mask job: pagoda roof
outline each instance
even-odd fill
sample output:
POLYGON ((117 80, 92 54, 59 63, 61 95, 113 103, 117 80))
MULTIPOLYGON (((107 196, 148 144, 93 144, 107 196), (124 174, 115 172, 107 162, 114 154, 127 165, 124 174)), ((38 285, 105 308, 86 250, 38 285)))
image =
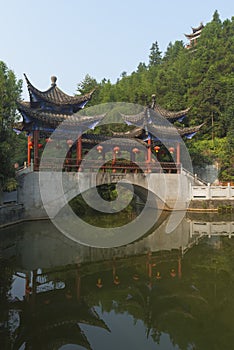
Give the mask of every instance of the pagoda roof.
POLYGON ((91 99, 93 93, 94 93, 95 89, 88 93, 89 94, 71 96, 65 93, 57 87, 56 83, 57 79, 54 75, 51 78, 51 87, 45 91, 41 91, 32 85, 25 73, 24 75, 26 80, 31 102, 35 102, 38 100, 44 101, 52 104, 61 106, 62 105, 71 105, 73 106, 78 105, 82 103, 87 102, 91 99))
POLYGON ((197 126, 187 127, 181 128, 177 127, 177 130, 181 136, 184 136, 189 137, 191 134, 191 136, 196 133, 202 128, 205 123, 203 123, 197 126))
POLYGON ((204 27, 203 23, 201 22, 199 26, 197 27, 191 27, 193 32, 194 33, 198 31, 201 31, 204 27))
POLYGON ((30 107, 30 102, 19 101, 17 102, 18 108, 23 117, 24 122, 23 122, 25 131, 30 124, 34 123, 38 126, 42 125, 48 127, 54 128, 58 126, 61 122, 68 121, 72 124, 78 125, 82 122, 91 124, 102 119, 105 115, 92 116, 94 117, 86 116, 80 116, 76 114, 67 114, 57 113, 53 111, 40 109, 35 109, 30 107))
POLYGON ((159 114, 164 117, 170 121, 174 121, 182 117, 187 115, 187 114, 190 110, 190 108, 185 109, 178 111, 170 111, 166 109, 165 109, 157 104, 155 104, 154 110, 159 114))
POLYGON ((174 111, 168 110, 162 107, 158 104, 156 102, 156 97, 154 93, 152 96, 151 110, 152 109, 157 113, 167 119, 168 121, 173 122, 187 115, 187 114, 190 110, 190 107, 182 110, 176 111, 174 111))
POLYGON ((201 22, 199 26, 197 27, 191 27, 192 31, 192 33, 190 34, 184 34, 186 37, 187 38, 191 40, 196 38, 199 37, 204 27, 203 23, 201 22))
POLYGON ((187 37, 186 38, 190 39, 194 39, 199 37, 201 33, 201 31, 197 31, 199 32, 188 34, 183 34, 187 37))

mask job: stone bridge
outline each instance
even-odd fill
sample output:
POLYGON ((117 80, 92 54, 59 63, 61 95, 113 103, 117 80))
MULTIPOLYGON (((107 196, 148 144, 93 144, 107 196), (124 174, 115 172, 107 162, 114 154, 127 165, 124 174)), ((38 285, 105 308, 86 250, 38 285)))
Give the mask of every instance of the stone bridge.
POLYGON ((80 194, 85 193, 90 189, 94 189, 98 186, 112 183, 124 188, 130 189, 145 202, 147 200, 149 205, 160 209, 173 210, 186 210, 190 200, 191 186, 191 178, 184 174, 132 173, 122 174, 124 173, 110 173, 70 172, 29 172, 23 173, 18 176, 19 187, 18 194, 18 202, 24 204, 26 216, 36 218, 44 217, 48 216, 44 208, 49 208, 50 213, 50 217, 55 216, 71 199, 80 194))

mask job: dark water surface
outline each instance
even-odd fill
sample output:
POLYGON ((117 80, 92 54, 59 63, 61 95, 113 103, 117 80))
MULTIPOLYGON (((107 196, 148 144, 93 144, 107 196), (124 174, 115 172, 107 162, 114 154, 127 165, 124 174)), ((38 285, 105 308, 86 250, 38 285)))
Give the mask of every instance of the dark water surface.
POLYGON ((172 349, 227 350, 234 349, 234 238, 234 221, 232 217, 192 215, 188 215, 171 234, 165 234, 166 217, 154 231, 135 242, 123 247, 108 249, 83 246, 64 237, 49 221, 29 222, 0 230, 0 349, 54 349, 135 350, 172 349))

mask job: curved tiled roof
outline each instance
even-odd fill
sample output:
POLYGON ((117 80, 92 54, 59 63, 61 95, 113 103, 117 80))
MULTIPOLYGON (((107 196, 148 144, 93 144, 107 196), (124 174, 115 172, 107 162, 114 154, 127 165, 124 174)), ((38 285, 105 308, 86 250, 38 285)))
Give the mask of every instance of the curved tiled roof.
POLYGON ((157 104, 155 104, 154 109, 156 112, 170 121, 171 120, 179 119, 181 117, 187 115, 188 111, 189 113, 190 108, 184 109, 185 110, 175 111, 170 111, 165 109, 157 104))
POLYGON ((192 31, 192 33, 190 34, 183 34, 187 37, 185 38, 191 39, 199 37, 202 31, 202 30, 204 27, 203 23, 201 22, 199 26, 195 28, 193 27, 191 27, 192 31))
POLYGON ((51 77, 52 82, 51 86, 48 90, 44 91, 41 91, 34 87, 29 80, 26 75, 27 74, 24 74, 27 84, 28 89, 30 96, 30 100, 33 101, 33 95, 34 95, 41 100, 44 101, 55 104, 56 105, 76 105, 86 101, 89 101, 91 99, 93 92, 94 94, 95 89, 94 89, 89 93, 84 95, 80 95, 72 96, 68 95, 62 91, 57 87, 56 82, 57 78, 55 77, 51 77))
POLYGON ((194 34, 195 33, 198 31, 201 31, 204 27, 203 23, 201 22, 199 26, 197 27, 191 27, 194 34))
POLYGON ((183 136, 194 133, 198 132, 202 127, 205 123, 203 123, 197 126, 187 127, 181 128, 177 128, 178 131, 181 136, 183 136))
POLYGON ((28 102, 20 101, 22 102, 17 102, 18 107, 17 107, 23 116, 24 122, 26 122, 25 119, 24 115, 28 115, 26 116, 32 120, 30 121, 37 121, 49 126, 57 127, 59 124, 67 120, 70 123, 75 125, 79 125, 81 122, 86 123, 91 123, 97 121, 101 121, 103 117, 104 119, 105 114, 92 117, 88 116, 80 116, 76 114, 69 115, 67 114, 56 113, 52 111, 45 111, 42 109, 34 109, 30 108, 30 103, 28 102))
POLYGON ((188 34, 183 34, 187 37, 186 38, 190 39, 194 38, 198 38, 200 36, 201 32, 201 30, 199 31, 194 33, 188 34))

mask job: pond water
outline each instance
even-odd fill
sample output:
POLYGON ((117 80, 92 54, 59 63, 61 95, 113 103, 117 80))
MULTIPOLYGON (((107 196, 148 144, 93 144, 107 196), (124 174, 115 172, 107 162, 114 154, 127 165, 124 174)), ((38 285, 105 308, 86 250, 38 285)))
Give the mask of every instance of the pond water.
POLYGON ((186 349, 222 350, 234 348, 234 261, 234 218, 230 216, 187 214, 180 224, 171 234, 164 233, 168 218, 166 214, 154 230, 140 239, 125 246, 107 249, 84 246, 70 240, 61 233, 48 221, 28 222, 0 230, 0 349, 68 349, 121 350, 186 349))

